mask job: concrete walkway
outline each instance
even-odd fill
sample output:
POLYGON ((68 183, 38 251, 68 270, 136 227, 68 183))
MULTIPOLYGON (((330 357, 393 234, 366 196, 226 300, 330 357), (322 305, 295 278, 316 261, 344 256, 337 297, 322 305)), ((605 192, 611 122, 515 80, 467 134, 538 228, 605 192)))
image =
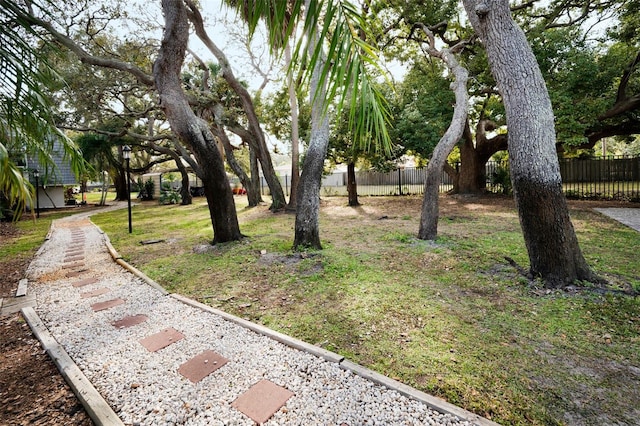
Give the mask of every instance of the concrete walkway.
POLYGON ((595 208, 595 210, 637 231, 640 232, 640 208, 595 208))
POLYGON ((352 426, 366 424, 402 425, 497 425, 491 421, 346 360, 341 356, 175 294, 169 294, 153 281, 124 261, 111 245, 107 237, 83 213, 53 222, 51 234, 28 269, 29 297, 35 296, 37 306, 23 308, 23 313, 37 336, 74 390, 96 424, 113 425, 131 424, 246 425, 325 425, 352 426))

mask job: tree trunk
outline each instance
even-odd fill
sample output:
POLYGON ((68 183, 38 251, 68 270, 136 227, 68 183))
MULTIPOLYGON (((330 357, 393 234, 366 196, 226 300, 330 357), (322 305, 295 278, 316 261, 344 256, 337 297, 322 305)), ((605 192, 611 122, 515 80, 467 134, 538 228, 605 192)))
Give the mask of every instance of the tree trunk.
POLYGON ((247 192, 248 206, 253 207, 257 206, 262 201, 260 191, 255 188, 252 184, 250 176, 245 171, 237 160, 233 151, 234 149, 229 139, 228 138, 224 128, 220 126, 215 128, 215 132, 222 144, 227 162, 229 166, 236 175, 247 192))
MULTIPOLYGON (((308 248, 321 249, 319 230, 320 189, 325 158, 327 153, 330 133, 328 116, 323 109, 322 103, 326 96, 326 87, 320 85, 320 79, 325 60, 321 53, 315 65, 310 82, 310 98, 312 106, 311 117, 311 134, 309 146, 306 153, 298 188, 295 227, 295 234, 293 248, 297 250, 308 248)), ((313 55, 315 44, 320 43, 316 34, 314 41, 309 43, 310 55, 313 55)))
POLYGON ((286 201, 282 186, 273 166, 272 160, 267 147, 264 135, 255 110, 251 96, 247 90, 235 76, 233 72, 226 56, 209 37, 204 28, 204 23, 201 15, 195 3, 191 0, 185 0, 189 8, 191 21, 194 25, 196 34, 207 47, 216 57, 220 65, 223 77, 238 96, 241 102, 248 121, 249 131, 255 136, 248 142, 252 143, 262 167, 263 173, 271 192, 272 200, 271 209, 279 209, 285 207, 286 201))
MULTIPOLYGON (((182 157, 180 153, 169 148, 162 146, 150 141, 149 146, 154 150, 172 157, 181 176, 181 187, 180 191, 181 199, 181 205, 188 205, 192 204, 192 196, 190 190, 190 182, 188 172, 182 161, 182 157)), ((152 125, 150 125, 149 137, 153 135, 152 129, 152 125)))
POLYGON ((118 167, 115 175, 113 179, 114 186, 116 193, 115 201, 127 201, 127 190, 126 171, 126 167, 118 167))
POLYGON ((555 147, 556 143, 553 112, 547 89, 535 58, 523 32, 512 19, 508 0, 462 0, 472 25, 485 45, 492 72, 504 101, 509 135, 509 156, 512 182, 521 225, 529 256, 531 273, 542 278, 548 287, 559 287, 581 280, 593 281, 598 279, 587 264, 580 250, 563 192, 558 160, 555 147))
MULTIPOLYGON (((249 200, 249 206, 256 206, 263 201, 262 197, 262 193, 261 178, 259 172, 259 164, 257 156, 253 149, 249 148, 250 172, 250 186, 252 189, 251 193, 251 197, 249 200)), ((247 189, 248 197, 249 195, 249 190, 247 189)))
POLYGON ((354 162, 350 161, 347 165, 347 183, 348 201, 348 205, 353 207, 354 206, 359 206, 360 204, 358 199, 357 188, 357 184, 355 170, 355 166, 354 162))
POLYGON ((430 55, 442 59, 455 79, 452 85, 456 102, 454 108, 454 112, 451 123, 433 151, 432 157, 427 166, 426 177, 418 238, 425 240, 435 240, 437 233, 437 229, 439 213, 439 188, 442 174, 448 155, 463 135, 468 114, 468 94, 467 89, 468 73, 466 69, 460 66, 452 50, 444 49, 440 51, 436 50, 433 36, 427 28, 422 28, 430 37, 431 45, 428 51, 430 55))
POLYGON ((459 186, 457 193, 476 194, 485 192, 487 179, 486 172, 486 165, 492 155, 499 151, 507 150, 507 134, 501 134, 495 135, 491 138, 487 137, 487 133, 499 127, 494 123, 482 116, 479 120, 476 128, 474 145, 474 137, 470 130, 468 121, 465 127, 463 142, 460 146, 461 164, 459 172, 459 186))
POLYGON ((478 153, 471 140, 465 140, 460 146, 460 158, 459 181, 458 193, 465 194, 477 194, 483 192, 486 187, 486 177, 485 166, 486 162, 481 162, 478 153))
POLYGON ((153 68, 156 87, 160 96, 160 103, 174 132, 193 152, 199 164, 204 165, 202 178, 214 234, 213 243, 238 240, 242 238, 238 223, 232 191, 225 171, 223 159, 218 150, 213 134, 204 120, 197 118, 191 109, 181 86, 180 73, 189 37, 189 26, 185 7, 183 1, 163 0, 162 5, 165 21, 165 28, 159 53, 153 68))
POLYGON ((187 169, 182 162, 179 155, 176 163, 178 169, 181 175, 181 186, 180 190, 181 200, 181 205, 192 205, 192 197, 190 189, 190 181, 187 169))
MULTIPOLYGON (((291 112, 291 159, 292 163, 291 174, 291 180, 288 209, 292 210, 296 210, 297 198, 297 189, 299 181, 299 139, 298 106, 297 97, 291 70, 287 75, 288 93, 291 112)), ((289 43, 285 47, 285 57, 286 65, 289 66, 291 59, 291 49, 289 43)))

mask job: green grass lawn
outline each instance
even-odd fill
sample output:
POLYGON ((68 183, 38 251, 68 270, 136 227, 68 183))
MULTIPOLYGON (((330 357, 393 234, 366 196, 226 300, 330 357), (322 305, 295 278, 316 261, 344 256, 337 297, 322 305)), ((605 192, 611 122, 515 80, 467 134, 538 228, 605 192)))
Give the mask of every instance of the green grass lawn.
MULTIPOLYGON (((523 277, 505 260, 505 255, 526 267, 528 260, 513 202, 502 197, 458 198, 442 197, 438 242, 416 240, 421 199, 412 197, 362 198, 362 207, 347 208, 345 198, 323 198, 321 224, 322 252, 292 253, 294 215, 270 212, 265 205, 250 210, 237 198, 242 231, 248 237, 240 242, 209 246, 213 236, 206 206, 200 198, 191 206, 162 206, 152 203, 133 206, 133 234, 128 234, 126 209, 97 215, 92 220, 109 234, 112 243, 124 258, 172 292, 176 292, 336 352, 356 362, 498 422, 511 425, 601 424, 638 424, 640 400, 640 298, 597 289, 549 292, 523 277), (145 246, 139 242, 159 238, 162 242, 145 246)), ((572 203, 571 215, 585 256, 596 271, 611 281, 611 290, 640 290, 640 234, 591 210, 592 203, 572 203)))

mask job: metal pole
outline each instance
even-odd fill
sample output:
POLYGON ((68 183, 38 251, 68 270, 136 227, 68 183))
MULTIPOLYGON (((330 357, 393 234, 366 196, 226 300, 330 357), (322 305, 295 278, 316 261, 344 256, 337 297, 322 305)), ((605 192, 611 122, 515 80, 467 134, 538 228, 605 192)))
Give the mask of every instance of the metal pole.
POLYGON ((37 172, 35 173, 36 189, 35 187, 36 193, 36 200, 37 204, 36 209, 36 215, 38 219, 40 216, 39 197, 39 189, 38 191, 39 183, 39 173, 37 172))
POLYGON ((128 217, 129 233, 132 233, 132 223, 131 202, 131 196, 130 175, 130 159, 126 157, 127 179, 127 188, 128 210, 128 217))

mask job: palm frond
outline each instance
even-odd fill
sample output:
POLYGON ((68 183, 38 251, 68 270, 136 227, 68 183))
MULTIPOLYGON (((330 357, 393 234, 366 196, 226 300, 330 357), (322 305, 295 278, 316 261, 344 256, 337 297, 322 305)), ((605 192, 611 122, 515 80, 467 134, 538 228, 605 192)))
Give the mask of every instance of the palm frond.
POLYGON ((315 64, 323 54, 326 60, 319 83, 327 86, 327 97, 323 99, 325 114, 334 101, 339 113, 344 108, 349 108, 349 128, 353 135, 355 144, 360 149, 380 151, 391 154, 393 146, 388 131, 391 117, 388 105, 374 80, 373 70, 382 75, 386 74, 379 64, 376 48, 367 42, 368 26, 359 8, 346 0, 291 0, 287 1, 271 0, 231 0, 226 3, 234 7, 247 21, 252 32, 262 19, 268 31, 270 46, 274 49, 281 47, 288 38, 293 36, 293 22, 305 20, 303 32, 307 37, 298 37, 292 57, 292 64, 303 65, 303 82, 308 82, 315 64), (317 44, 312 53, 308 53, 308 44, 315 36, 326 42, 317 44))
MULTIPOLYGON (((10 203, 18 206, 18 214, 31 199, 32 186, 22 177, 13 157, 16 151, 21 154, 27 153, 36 158, 45 169, 45 173, 55 171, 55 164, 51 155, 57 142, 63 149, 65 159, 71 162, 72 168, 77 175, 83 173, 84 165, 81 154, 73 142, 55 127, 50 99, 46 90, 60 78, 39 52, 39 48, 48 42, 24 18, 31 12, 20 3, 9 0, 0 0, 0 152, 2 156, 0 163, 0 188, 10 203)), ((30 2, 31 6, 45 13, 46 7, 54 7, 48 0, 40 2, 30 2)))

